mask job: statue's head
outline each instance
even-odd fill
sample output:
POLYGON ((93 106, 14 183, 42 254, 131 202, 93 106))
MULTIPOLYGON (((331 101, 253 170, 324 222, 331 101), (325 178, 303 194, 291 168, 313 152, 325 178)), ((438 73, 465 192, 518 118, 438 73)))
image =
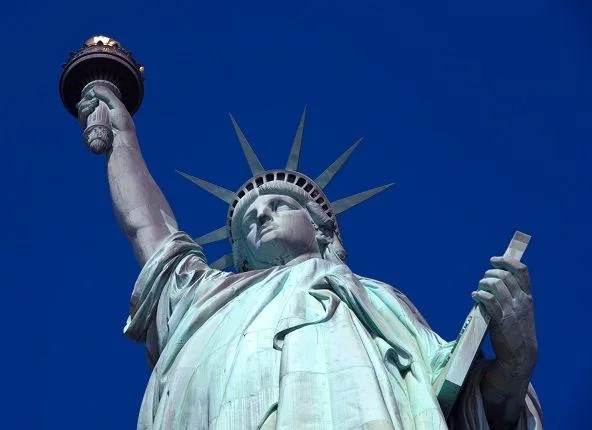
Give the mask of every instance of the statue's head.
POLYGON ((345 251, 340 240, 336 223, 311 196, 301 188, 290 183, 277 181, 263 184, 246 195, 235 206, 231 222, 231 230, 234 266, 240 271, 252 270, 286 264, 296 258, 305 255, 315 255, 338 262, 345 261, 345 251))
POLYGON ((226 225, 197 239, 198 245, 228 238, 234 251, 210 265, 214 268, 223 269, 233 264, 238 272, 286 264, 298 257, 306 255, 317 256, 337 262, 343 262, 345 258, 336 216, 393 185, 388 184, 330 203, 323 190, 342 166, 361 140, 355 143, 320 175, 314 180, 297 171, 299 161, 305 114, 303 113, 285 169, 265 170, 236 122, 231 119, 253 175, 236 193, 198 178, 179 172, 187 179, 229 204, 226 225))

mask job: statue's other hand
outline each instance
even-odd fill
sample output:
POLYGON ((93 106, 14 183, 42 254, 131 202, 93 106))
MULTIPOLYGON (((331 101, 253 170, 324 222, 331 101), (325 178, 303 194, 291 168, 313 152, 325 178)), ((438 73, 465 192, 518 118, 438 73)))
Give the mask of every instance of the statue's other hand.
POLYGON ((107 87, 101 85, 97 85, 87 92, 83 99, 77 104, 78 110, 78 118, 82 128, 86 127, 88 117, 99 105, 99 101, 105 102, 109 110, 109 118, 115 135, 122 132, 135 132, 135 127, 132 118, 125 106, 113 92, 107 87))
POLYGON ((491 262, 494 268, 486 271, 483 278, 478 285, 478 290, 473 292, 472 296, 475 301, 483 304, 491 318, 490 329, 491 342, 496 356, 495 364, 503 373, 512 378, 529 378, 535 364, 537 356, 537 343, 535 331, 533 304, 530 279, 527 267, 516 259, 504 257, 492 257, 491 262))

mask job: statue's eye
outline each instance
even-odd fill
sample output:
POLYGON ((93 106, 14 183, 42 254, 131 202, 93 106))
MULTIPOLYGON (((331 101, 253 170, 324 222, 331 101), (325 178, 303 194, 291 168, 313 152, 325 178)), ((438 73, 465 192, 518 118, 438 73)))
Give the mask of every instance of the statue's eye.
POLYGON ((276 201, 274 204, 274 210, 277 212, 285 211, 286 210, 290 210, 291 208, 286 202, 280 201, 276 201))

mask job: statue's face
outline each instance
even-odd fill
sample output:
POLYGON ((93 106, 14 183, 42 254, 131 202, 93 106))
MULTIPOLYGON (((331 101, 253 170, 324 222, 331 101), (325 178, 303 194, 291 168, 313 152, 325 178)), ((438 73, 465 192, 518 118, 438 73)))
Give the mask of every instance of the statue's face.
POLYGON ((248 250, 248 260, 250 269, 256 269, 285 264, 295 258, 305 254, 318 253, 319 249, 316 237, 317 232, 309 212, 291 197, 280 195, 263 195, 256 198, 247 209, 243 218, 242 229, 246 238, 246 243, 248 250))

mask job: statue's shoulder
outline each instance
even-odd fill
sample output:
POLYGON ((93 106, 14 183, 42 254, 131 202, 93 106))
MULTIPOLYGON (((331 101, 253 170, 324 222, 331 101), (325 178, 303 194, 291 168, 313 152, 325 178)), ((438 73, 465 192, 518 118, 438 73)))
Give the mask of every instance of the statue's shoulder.
POLYGON ((395 297, 402 305, 408 313, 427 328, 431 328, 423 316, 409 298, 402 292, 398 289, 384 282, 355 274, 355 275, 362 284, 366 287, 380 290, 383 293, 395 297))

